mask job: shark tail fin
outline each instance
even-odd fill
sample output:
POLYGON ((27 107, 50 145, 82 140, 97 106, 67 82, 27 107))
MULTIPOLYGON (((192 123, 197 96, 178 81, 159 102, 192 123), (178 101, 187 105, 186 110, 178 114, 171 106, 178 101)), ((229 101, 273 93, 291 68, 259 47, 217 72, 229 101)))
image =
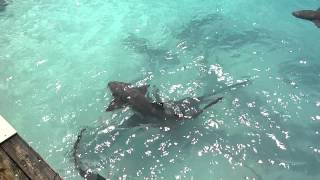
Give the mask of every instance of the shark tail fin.
POLYGON ((224 93, 230 91, 235 90, 241 87, 244 87, 251 83, 251 80, 247 79, 244 80, 228 86, 226 86, 212 93, 206 94, 202 96, 197 97, 197 99, 201 101, 206 101, 207 103, 208 99, 209 98, 210 98, 218 94, 224 93))
POLYGON ((202 113, 205 111, 203 110, 205 110, 213 105, 217 103, 223 99, 223 97, 219 97, 210 102, 198 112, 192 117, 194 118, 198 116, 202 113))
POLYGON ((100 174, 89 171, 89 169, 88 168, 84 168, 82 164, 81 164, 79 151, 79 147, 80 141, 86 128, 83 128, 80 132, 77 137, 77 139, 74 145, 73 150, 73 155, 75 166, 75 167, 79 172, 80 176, 87 180, 104 180, 106 179, 102 176, 100 174))
POLYGON ((203 109, 204 110, 219 102, 223 99, 223 97, 219 97, 215 99, 206 105, 203 109))
POLYGON ((224 88, 219 89, 216 91, 210 94, 206 95, 205 96, 207 97, 216 95, 222 93, 229 91, 231 91, 237 89, 241 87, 244 87, 253 82, 249 79, 246 79, 241 81, 228 86, 222 87, 224 88))

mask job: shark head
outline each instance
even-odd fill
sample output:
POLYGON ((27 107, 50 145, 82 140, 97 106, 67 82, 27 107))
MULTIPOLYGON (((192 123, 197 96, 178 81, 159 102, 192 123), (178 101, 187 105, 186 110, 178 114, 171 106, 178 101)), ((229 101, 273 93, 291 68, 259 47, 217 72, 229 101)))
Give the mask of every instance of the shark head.
POLYGON ((319 13, 318 11, 308 10, 299 10, 301 11, 296 11, 291 14, 297 18, 308 20, 314 20, 316 16, 317 13, 319 13))
POLYGON ((125 94, 126 89, 128 89, 130 85, 131 84, 127 83, 116 81, 112 81, 108 83, 108 88, 109 88, 111 92, 114 97, 123 95, 124 94, 125 94))
POLYGON ((134 105, 139 104, 135 102, 141 102, 141 100, 147 101, 145 97, 145 95, 147 92, 149 85, 146 85, 138 87, 133 87, 131 84, 123 82, 116 81, 112 81, 108 83, 108 87, 110 90, 114 99, 112 101, 107 108, 106 111, 112 111, 123 107, 129 104, 130 105, 134 105), (137 97, 141 97, 138 100, 137 97))
POLYGON ((108 83, 108 88, 109 88, 114 99, 111 102, 108 106, 106 110, 107 111, 112 111, 121 108, 127 104, 127 103, 125 100, 128 95, 127 91, 125 90, 129 88, 129 84, 127 83, 115 81, 112 81, 108 83))
POLYGON ((320 28, 320 9, 319 9, 315 11, 313 10, 306 10, 296 11, 292 13, 292 15, 298 18, 311 21, 319 28, 320 28))
POLYGON ((304 17, 303 16, 304 13, 305 15, 304 11, 296 11, 292 13, 292 15, 298 18, 304 17))

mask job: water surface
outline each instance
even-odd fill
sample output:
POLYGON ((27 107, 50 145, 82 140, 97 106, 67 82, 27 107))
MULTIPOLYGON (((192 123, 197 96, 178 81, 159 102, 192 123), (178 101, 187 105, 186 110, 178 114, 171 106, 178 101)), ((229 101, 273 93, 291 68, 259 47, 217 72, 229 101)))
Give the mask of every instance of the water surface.
POLYGON ((301 9, 318 9, 318 0, 297 1, 260 1, 246 0, 194 1, 188 0, 164 1, 102 1, 75 0, 71 1, 29 0, 25 1, 11 1, 0 14, 0 113, 9 120, 23 137, 66 179, 82 179, 74 169, 71 153, 78 132, 84 127, 88 128, 81 142, 82 160, 94 170, 111 179, 217 179, 318 179, 320 171, 320 149, 319 145, 320 121, 320 62, 320 31, 312 23, 294 18, 290 12, 301 9), (248 78, 252 82, 246 86, 222 93, 224 100, 207 111, 198 118, 171 129, 145 126, 119 132, 119 136, 109 134, 108 129, 119 124, 133 113, 129 110, 107 113, 103 111, 112 98, 106 87, 109 80, 132 82, 141 81, 158 87, 164 100, 178 99, 190 96, 198 96, 215 91, 248 78))

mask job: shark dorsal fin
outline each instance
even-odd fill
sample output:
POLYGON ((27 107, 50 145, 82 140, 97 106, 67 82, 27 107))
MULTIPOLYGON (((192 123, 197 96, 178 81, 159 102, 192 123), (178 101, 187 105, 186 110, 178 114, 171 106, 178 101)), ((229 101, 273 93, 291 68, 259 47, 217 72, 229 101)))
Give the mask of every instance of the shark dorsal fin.
POLYGON ((143 85, 145 86, 137 87, 137 88, 142 94, 146 95, 147 91, 148 91, 148 87, 151 85, 143 85))
POLYGON ((128 103, 123 102, 120 98, 115 98, 115 100, 114 98, 108 106, 106 110, 107 111, 111 111, 122 108, 128 103))

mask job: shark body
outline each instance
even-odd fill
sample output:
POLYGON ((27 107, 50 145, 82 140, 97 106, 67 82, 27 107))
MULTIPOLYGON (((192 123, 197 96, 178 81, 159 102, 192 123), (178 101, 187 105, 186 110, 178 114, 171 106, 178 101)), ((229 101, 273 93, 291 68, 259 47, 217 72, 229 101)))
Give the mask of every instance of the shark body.
MULTIPOLYGON (((145 119, 155 119, 155 123, 160 123, 166 120, 180 120, 191 119, 196 117, 201 114, 204 110, 219 102, 223 97, 212 98, 212 96, 190 97, 175 101, 161 102, 158 97, 153 103, 146 95, 149 85, 139 87, 135 87, 128 83, 120 82, 116 81, 108 82, 108 86, 114 98, 105 111, 112 111, 127 106, 131 107, 136 114, 133 116, 139 117, 145 119), (204 104, 204 108, 200 106, 204 104)), ((146 120, 145 123, 149 123, 146 120)))

